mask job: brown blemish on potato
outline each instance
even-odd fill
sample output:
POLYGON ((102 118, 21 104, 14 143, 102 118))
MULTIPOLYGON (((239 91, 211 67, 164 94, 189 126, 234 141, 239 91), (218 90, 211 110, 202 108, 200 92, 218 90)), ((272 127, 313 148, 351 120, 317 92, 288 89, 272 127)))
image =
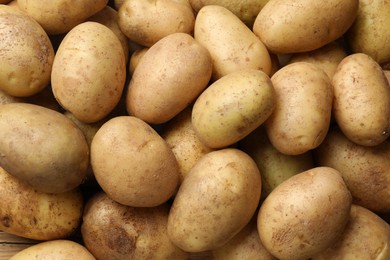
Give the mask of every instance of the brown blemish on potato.
POLYGON ((107 243, 108 247, 123 255, 127 255, 132 253, 136 248, 136 246, 137 236, 130 236, 123 228, 117 227, 113 227, 109 229, 108 228, 107 237, 107 243))
POLYGON ((8 228, 10 227, 13 220, 11 216, 7 215, 4 215, 1 219, 2 224, 4 227, 8 228))

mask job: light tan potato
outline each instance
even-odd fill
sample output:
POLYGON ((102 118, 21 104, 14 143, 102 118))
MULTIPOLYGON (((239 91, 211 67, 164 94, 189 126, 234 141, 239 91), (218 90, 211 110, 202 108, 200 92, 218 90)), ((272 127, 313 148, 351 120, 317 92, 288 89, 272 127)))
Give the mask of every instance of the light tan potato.
POLYGON ((165 37, 151 47, 149 49, 140 60, 133 74, 128 86, 128 90, 126 98, 126 105, 129 114, 137 117, 151 124, 159 124, 167 122, 187 107, 206 88, 211 77, 212 69, 212 62, 209 52, 190 35, 183 33, 175 33, 165 37))
POLYGON ((334 99, 333 112, 335 120, 345 135, 352 141, 360 145, 373 146, 378 145, 388 138, 390 130, 390 88, 389 83, 378 63, 373 60, 370 56, 362 53, 356 53, 348 56, 341 61, 333 78, 332 82, 334 89, 334 99))
POLYGON ((343 259, 352 259, 361 260, 370 259, 383 260, 390 259, 390 225, 373 212, 363 207, 353 204, 351 208, 350 219, 340 239, 338 240, 329 248, 312 258, 314 260, 343 259))
POLYGON ((0 166, 4 168, 9 173, 24 181, 36 189, 42 192, 53 193, 59 193, 71 190, 81 184, 85 177, 89 161, 89 148, 84 136, 80 129, 70 120, 60 113, 56 111, 36 105, 24 103, 12 103, 0 106, 0 166))
POLYGON ((179 168, 174 154, 162 137, 150 126, 139 118, 128 116, 119 116, 111 119, 104 123, 94 136, 91 146, 91 163, 97 181, 110 198, 124 205, 138 207, 153 207, 161 204, 167 201, 173 194, 176 190, 179 179, 179 168))
POLYGON ((235 15, 225 7, 214 5, 206 5, 197 14, 194 31, 194 38, 206 48, 210 53, 213 63, 213 72, 212 79, 216 80, 230 73, 243 69, 259 69, 270 75, 272 66, 271 59, 267 49, 257 36, 235 15))
POLYGON ((136 208, 122 205, 110 199, 106 194, 101 192, 96 194, 87 202, 83 216, 83 222, 81 226, 81 232, 83 240, 87 248, 99 259, 167 259, 184 260, 189 256, 171 242, 167 234, 167 223, 169 211, 169 206, 165 204, 159 206, 146 208, 136 208))
POLYGON ((114 108, 118 103, 122 95, 126 78, 126 70, 125 57, 122 46, 116 35, 108 28, 100 23, 87 21, 76 26, 64 37, 56 53, 52 70, 51 82, 54 95, 58 101, 64 108, 72 113, 81 121, 88 123, 96 122, 107 116, 114 108))
POLYGON ((231 73, 221 78, 210 85, 197 99, 193 107, 192 114, 192 121, 193 127, 200 140, 207 146, 211 148, 221 148, 226 147, 235 143, 242 139, 259 126, 271 115, 275 106, 275 93, 269 76, 260 70, 250 69, 246 69, 231 73))
POLYGON ((18 3, 18 1, 16 0, 11 0, 13 1, 8 1, 8 4, 7 5, 11 7, 18 8, 16 9, 20 10, 18 3))
POLYGON ((371 147, 359 145, 351 141, 337 128, 332 128, 323 142, 318 148, 314 150, 315 160, 319 165, 332 167, 340 171, 354 199, 354 203, 376 212, 381 212, 390 213, 390 142, 386 141, 379 145, 371 147))
POLYGON ((275 188, 263 202, 260 207, 257 222, 257 226, 260 238, 265 248, 273 255, 279 259, 309 259, 313 256, 321 252, 333 244, 342 234, 349 220, 352 198, 350 193, 341 175, 337 170, 327 167, 317 167, 306 171, 296 174, 285 181, 275 188))
POLYGON ((0 230, 12 234, 22 237, 37 240, 49 240, 65 238, 73 235, 81 223, 83 207, 83 197, 79 189, 75 189, 67 192, 54 194, 52 193, 43 193, 38 191, 10 174, 0 167, 0 194, 1 198, 0 203, 0 230))
POLYGON ((182 183, 175 197, 169 214, 167 230, 172 242, 185 251, 190 252, 198 252, 212 250, 224 245, 249 223, 254 214, 259 202, 261 190, 261 178, 260 173, 254 161, 245 153, 235 148, 226 148, 206 154, 196 163, 182 183))
POLYGON ((114 0, 114 6, 116 10, 120 10, 119 9, 121 6, 126 0, 114 0))
POLYGON ((255 20, 253 27, 253 31, 267 47, 270 52, 275 53, 292 53, 312 51, 321 47, 341 37, 348 29, 356 18, 358 10, 359 0, 343 0, 345 1, 331 0, 327 1, 317 0, 296 1, 292 2, 288 0, 270 0, 261 10, 255 20))
POLYGON ((18 0, 18 5, 21 10, 25 12, 40 24, 47 33, 51 35, 66 33, 79 24, 85 21, 89 17, 103 9, 107 4, 109 0, 86 0, 82 1, 64 0, 59 0, 55 1, 49 0, 34 1, 22 0, 18 0))
POLYGON ((45 241, 29 247, 19 252, 10 258, 10 260, 42 259, 48 259, 67 260, 71 259, 86 260, 94 260, 96 259, 84 246, 79 243, 70 240, 64 239, 59 239, 57 240, 45 241))
POLYGON ((192 35, 195 21, 195 17, 192 9, 187 0, 155 0, 151 1, 137 0, 128 0, 123 2, 118 11, 118 24, 123 33, 132 41, 146 47, 150 47, 162 38, 174 33, 184 33, 192 35))
POLYGON ((54 49, 47 34, 36 21, 24 13, 15 8, 5 5, 0 5, 0 33, 1 37, 0 46, 0 56, 1 60, 0 75, 0 90, 11 96, 24 97, 30 96, 36 94, 44 88, 49 85, 52 66, 54 58, 54 49))
POLYGON ((0 90, 0 105, 11 103, 23 102, 23 98, 16 97, 6 94, 4 91, 0 90))
POLYGON ((271 142, 276 149, 282 153, 289 155, 296 155, 304 153, 313 149, 319 145, 325 137, 330 124, 333 98, 333 92, 330 80, 324 71, 315 65, 307 62, 297 62, 285 66, 275 73, 271 78, 276 95, 276 103, 274 111, 265 123, 268 136, 271 142))
POLYGON ((128 70, 130 75, 133 75, 134 71, 138 64, 140 60, 143 56, 148 50, 150 48, 141 48, 143 49, 138 49, 134 51, 130 57, 129 68, 128 70))

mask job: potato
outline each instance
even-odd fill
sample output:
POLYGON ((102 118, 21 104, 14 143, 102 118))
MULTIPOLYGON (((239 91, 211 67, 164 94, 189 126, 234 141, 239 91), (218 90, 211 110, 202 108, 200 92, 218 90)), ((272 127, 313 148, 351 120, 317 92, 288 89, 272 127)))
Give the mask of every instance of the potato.
POLYGON ((358 10, 359 0, 346 0, 342 1, 334 0, 327 1, 317 0, 306 1, 270 0, 261 10, 255 20, 253 27, 253 31, 261 40, 271 53, 292 53, 312 51, 321 47, 337 39, 343 35, 353 23, 357 15, 358 10))
POLYGON ((359 145, 351 141, 337 128, 332 128, 329 132, 326 138, 320 146, 314 150, 315 160, 318 165, 333 167, 341 173, 354 199, 354 203, 365 207, 373 211, 378 212, 390 213, 390 146, 390 142, 386 141, 379 145, 370 147, 359 145))
POLYGON ((140 60, 149 49, 150 48, 141 48, 143 49, 138 49, 134 51, 130 57, 129 68, 128 70, 130 75, 132 76, 134 72, 134 71, 138 64, 140 60))
POLYGON ((373 146, 378 145, 388 138, 390 130, 390 88, 389 83, 385 76, 383 71, 377 62, 367 55, 362 53, 355 53, 346 57, 341 61, 333 78, 332 82, 334 89, 334 99, 333 112, 335 120, 345 135, 352 141, 360 145, 373 146))
POLYGON ((178 259, 187 259, 188 254, 177 247, 169 240, 166 230, 169 211, 169 206, 166 204, 154 207, 142 208, 136 208, 122 205, 112 200, 105 193, 101 192, 94 195, 86 204, 81 229, 82 238, 87 248, 99 259, 178 259))
POLYGON ((11 103, 23 102, 23 98, 16 97, 6 94, 4 91, 0 90, 0 105, 11 103))
POLYGON ((211 148, 224 148, 237 142, 246 136, 263 123, 271 114, 275 106, 275 93, 270 79, 267 74, 259 70, 251 69, 246 69, 230 73, 216 81, 205 90, 197 99, 193 107, 192 116, 192 121, 193 127, 200 140, 207 146, 211 148))
POLYGON ((76 118, 83 122, 90 123, 99 121, 109 114, 119 102, 123 91, 126 78, 126 70, 125 57, 122 46, 116 35, 107 27, 99 23, 88 21, 80 24, 73 28, 65 37, 62 41, 58 49, 53 63, 51 83, 54 95, 60 104, 67 110, 74 114, 76 118))
POLYGON ((77 187, 84 180, 89 162, 89 148, 84 136, 80 129, 70 120, 62 114, 53 110, 36 105, 24 103, 12 103, 0 106, 0 166, 14 176, 24 181, 39 191, 50 193, 59 193, 71 190, 77 187))
POLYGON ((175 33, 165 37, 151 47, 143 56, 136 68, 129 83, 126 99, 127 110, 130 115, 135 116, 151 124, 161 124, 167 122, 187 107, 206 88, 211 77, 212 69, 212 62, 209 52, 190 35, 183 33, 175 33))
POLYGON ((297 174, 291 177, 276 187, 262 203, 258 214, 257 225, 260 238, 265 248, 273 255, 279 259, 307 259, 321 252, 333 244, 337 238, 341 236, 349 220, 352 198, 350 193, 346 186, 340 173, 335 169, 328 167, 316 167, 311 169, 297 174))
POLYGON ((107 4, 109 0, 90 0, 78 1, 66 0, 54 1, 48 0, 38 1, 18 0, 18 4, 20 9, 25 12, 40 24, 49 35, 53 35, 66 33, 79 24, 85 21, 89 17, 103 9, 107 4))
POLYGON ((54 49, 47 34, 36 21, 24 13, 12 7, 5 5, 0 5, 0 34, 1 38, 0 45, 0 57, 1 61, 0 74, 0 90, 11 96, 21 97, 25 97, 33 95, 37 93, 49 85, 52 66, 54 58, 54 49))
POLYGON ((174 199, 169 215, 167 228, 169 237, 173 243, 185 251, 190 252, 200 252, 215 249, 225 244, 247 225, 254 214, 259 202, 261 190, 261 178, 260 173, 255 163, 246 153, 234 148, 227 148, 207 153, 193 167, 182 183, 174 199))
POLYGON ((59 240, 54 240, 42 242, 31 246, 17 253, 10 258, 10 260, 40 259, 50 259, 65 260, 69 259, 90 260, 94 260, 96 259, 84 246, 79 243, 75 242, 71 240, 63 239, 57 239, 59 240))
POLYGON ((167 201, 173 194, 176 190, 179 179, 179 168, 174 154, 162 137, 151 127, 146 123, 138 118, 130 116, 119 116, 111 119, 104 123, 94 136, 91 146, 91 163, 97 182, 110 198, 124 205, 136 207, 151 207, 159 205, 167 201))
POLYGON ((194 38, 200 43, 209 51, 213 61, 213 72, 212 79, 216 80, 232 72, 242 69, 259 69, 270 75, 272 65, 270 56, 265 46, 259 39, 241 20, 225 7, 214 5, 206 5, 197 14, 194 30, 194 38))
POLYGON ((373 212, 363 207, 353 204, 351 208, 350 220, 344 231, 342 237, 334 243, 331 247, 320 253, 312 258, 313 260, 344 259, 376 259, 381 260, 390 259, 390 249, 389 245, 390 241, 390 225, 373 212))
POLYGON ((267 134, 273 146, 282 153, 289 155, 295 155, 302 154, 315 148, 323 141, 329 128, 331 116, 333 97, 333 89, 330 80, 324 71, 315 65, 307 62, 297 62, 285 66, 275 73, 271 78, 275 90, 276 102, 275 109, 265 123, 267 134))
POLYGON ((67 192, 54 194, 55 193, 43 193, 38 191, 10 174, 0 167, 0 229, 4 232, 22 237, 37 240, 49 240, 65 238, 73 235, 81 222, 83 207, 83 197, 79 189, 75 189, 67 192))
POLYGON ((0 4, 7 4, 12 1, 10 0, 0 0, 0 4))
POLYGON ((122 3, 118 11, 118 24, 123 33, 132 41, 146 47, 150 47, 164 37, 174 33, 184 33, 192 35, 195 19, 193 11, 187 0, 155 0, 151 1, 137 0, 127 0, 122 3))

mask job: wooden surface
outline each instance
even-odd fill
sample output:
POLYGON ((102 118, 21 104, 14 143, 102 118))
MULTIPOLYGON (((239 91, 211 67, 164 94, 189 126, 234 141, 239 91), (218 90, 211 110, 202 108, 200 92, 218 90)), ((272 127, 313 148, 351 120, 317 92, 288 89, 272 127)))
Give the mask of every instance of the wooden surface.
POLYGON ((20 251, 38 242, 33 240, 23 238, 9 234, 0 231, 0 260, 7 260, 15 254, 20 251))

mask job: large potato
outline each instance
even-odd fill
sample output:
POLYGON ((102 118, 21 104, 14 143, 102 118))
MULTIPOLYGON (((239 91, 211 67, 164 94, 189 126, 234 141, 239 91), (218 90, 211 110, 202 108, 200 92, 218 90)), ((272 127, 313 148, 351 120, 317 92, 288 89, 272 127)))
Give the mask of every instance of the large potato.
POLYGON ((274 111, 265 123, 266 128, 269 139, 276 149, 282 153, 290 155, 296 155, 304 153, 320 145, 325 137, 330 125, 333 97, 333 89, 329 78, 325 72, 317 66, 313 64, 305 62, 296 62, 285 66, 276 72, 271 78, 276 94, 276 103, 274 111))
POLYGON ((197 14, 194 31, 194 38, 200 43, 209 51, 213 61, 213 72, 212 79, 216 80, 232 72, 242 69, 260 69, 270 76, 271 70, 271 59, 267 49, 257 36, 235 15, 225 7, 214 5, 206 5, 197 14))
POLYGON ((124 51, 118 37, 107 27, 99 23, 88 21, 80 24, 73 28, 65 37, 62 41, 57 51, 53 64, 51 80, 53 92, 57 100, 64 108, 72 113, 81 121, 89 123, 99 121, 110 113, 118 103, 121 97, 123 91, 126 78, 126 68, 124 51))
POLYGON ((39 191, 51 193, 58 193, 68 191, 77 187, 84 180, 89 162, 89 148, 84 135, 81 131, 72 121, 62 114, 53 110, 36 105, 24 103, 12 103, 0 106, 0 166, 11 174, 24 181, 39 191))
POLYGON ((52 193, 43 193, 36 190, 30 186, 11 175, 2 168, 0 168, 0 230, 18 236, 36 240, 49 240, 65 238, 73 235, 81 223, 83 207, 83 197, 81 192, 77 189, 67 192, 54 194, 52 193))
POLYGON ((333 112, 335 120, 345 135, 352 141, 360 145, 373 146, 380 144, 389 137, 390 127, 390 88, 389 83, 383 71, 377 62, 367 55, 362 53, 356 53, 346 57, 341 61, 333 78, 332 83, 334 90, 334 97, 333 112))
POLYGON ((215 249, 225 244, 249 223, 254 214, 260 200, 261 188, 261 178, 260 173, 254 161, 245 153, 235 148, 228 148, 211 152, 203 156, 193 167, 182 183, 174 199, 168 218, 168 234, 172 242, 187 252, 198 252, 215 249))
POLYGON ((190 35, 183 33, 175 33, 165 37, 148 49, 139 62, 133 74, 129 84, 126 99, 126 104, 129 114, 137 117, 151 124, 159 124, 167 122, 187 107, 206 87, 211 77, 212 69, 212 62, 209 52, 190 35))
POLYGON ((81 232, 83 240, 87 248, 95 255, 97 259, 118 259, 122 260, 131 259, 163 259, 186 260, 188 254, 184 252, 171 242, 167 234, 167 225, 169 210, 169 206, 165 204, 156 207, 144 208, 136 208, 122 205, 110 199, 105 193, 101 192, 94 195, 86 204, 83 216, 83 222, 81 226, 81 232))
POLYGON ((279 259, 307 259, 321 252, 333 244, 337 238, 341 236, 349 220, 352 198, 350 193, 341 175, 337 170, 327 167, 317 167, 297 174, 291 177, 276 187, 262 203, 258 215, 257 226, 261 241, 266 249, 273 255, 279 259))
POLYGON ((270 0, 260 11, 254 23, 253 28, 254 33, 259 36, 270 52, 277 53, 291 53, 312 51, 321 47, 335 40, 343 35, 353 23, 358 11, 359 0, 343 0, 345 1, 333 0, 324 1, 322 0, 305 0, 301 1, 279 0, 270 0))
POLYGON ((0 89, 9 95, 21 97, 34 95, 49 85, 52 66, 54 58, 54 50, 51 42, 48 36, 41 26, 31 17, 14 8, 4 5, 0 5, 0 58, 1 62, 0 71, 0 89))

